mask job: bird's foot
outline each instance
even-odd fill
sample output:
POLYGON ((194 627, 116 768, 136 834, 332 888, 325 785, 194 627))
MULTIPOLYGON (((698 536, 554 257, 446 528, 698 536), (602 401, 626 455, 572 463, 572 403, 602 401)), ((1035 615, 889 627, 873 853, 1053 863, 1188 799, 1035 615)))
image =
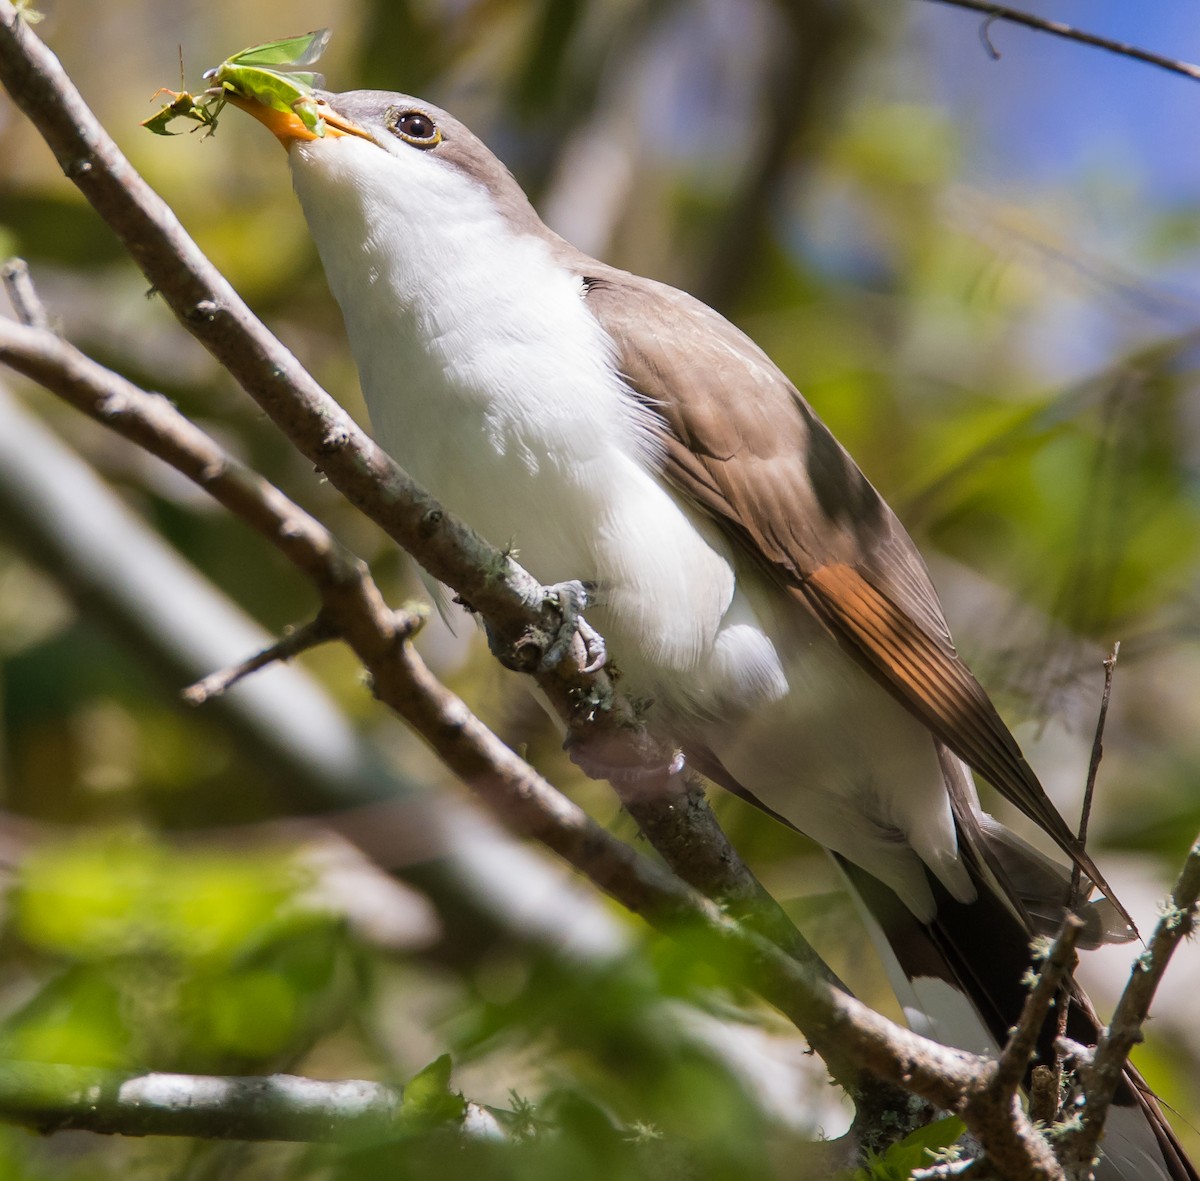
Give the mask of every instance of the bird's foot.
POLYGON ((561 614, 562 622, 558 633, 539 661, 542 671, 553 669, 567 654, 577 633, 583 645, 585 660, 582 671, 590 674, 598 671, 606 664, 607 654, 604 639, 582 618, 589 601, 589 584, 575 579, 543 587, 547 600, 555 602, 561 614))

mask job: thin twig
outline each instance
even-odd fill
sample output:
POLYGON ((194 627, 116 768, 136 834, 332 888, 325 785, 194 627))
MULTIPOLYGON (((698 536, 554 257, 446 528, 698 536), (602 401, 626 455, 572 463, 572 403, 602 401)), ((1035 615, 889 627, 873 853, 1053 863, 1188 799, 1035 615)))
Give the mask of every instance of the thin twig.
POLYGON ((990 34, 991 26, 996 20, 995 16, 990 16, 981 23, 979 31, 980 39, 985 51, 994 62, 1000 60, 1001 54, 992 41, 990 34))
POLYGON ((198 706, 211 699, 222 695, 244 678, 275 662, 285 662, 310 649, 336 638, 337 633, 327 616, 320 612, 314 619, 299 627, 289 629, 280 640, 238 663, 212 673, 181 691, 181 695, 188 704, 198 706))
POLYGON ((1075 915, 1067 913, 1027 996, 1018 1022, 1002 1052, 992 1081, 998 1094, 1015 1095, 1036 1050, 1038 1040, 1055 997, 1074 966, 1076 943, 1085 923, 1075 915))
POLYGON ((1095 1156, 1108 1111, 1130 1052, 1140 1040, 1150 1005, 1172 956, 1181 941, 1194 931, 1197 918, 1197 902, 1200 897, 1200 838, 1196 838, 1146 950, 1134 962, 1131 973, 1108 1028, 1100 1039, 1091 1058, 1078 1072, 1086 1098, 1079 1127, 1063 1136, 1062 1160, 1072 1174, 1090 1163, 1095 1156))
MULTIPOLYGON (((1089 761, 1078 831, 1079 847, 1085 849, 1099 768, 1103 755, 1103 739, 1110 700, 1115 667, 1120 649, 1120 642, 1116 641, 1104 663, 1104 684, 1089 761)), ((1066 1038, 1071 999, 1068 982, 1064 979, 1058 998, 1056 1011, 1055 1060, 1052 1068, 1053 1080, 1045 1088, 1045 1095, 1054 1094, 1056 1106, 1062 1093, 1063 1058, 1058 1048, 1066 1038)), ((1072 868, 1067 900, 1067 912, 1075 912, 1081 904, 1081 869, 1076 861, 1072 868)))
POLYGON ((22 258, 10 258, 0 265, 0 281, 20 322, 29 327, 48 330, 50 326, 49 317, 32 281, 27 263, 22 258))
MULTIPOLYGON (((1103 756, 1103 739, 1112 688, 1115 667, 1119 654, 1120 642, 1116 640, 1108 657, 1104 662, 1104 683, 1085 784, 1078 835, 1079 848, 1086 848, 1088 831, 1099 767, 1103 756)), ((1076 861, 1072 870, 1069 906, 1073 909, 1079 904, 1080 868, 1076 861)))
MULTIPOLYGON (((934 0, 936 2, 980 13, 987 17, 990 23, 998 20, 1019 25, 1119 55, 1200 81, 1200 67, 1189 63, 1144 50, 1130 44, 1099 36, 1060 22, 1040 17, 1003 5, 991 3, 986 0, 934 0)), ((993 48, 992 55, 999 56, 993 48)))

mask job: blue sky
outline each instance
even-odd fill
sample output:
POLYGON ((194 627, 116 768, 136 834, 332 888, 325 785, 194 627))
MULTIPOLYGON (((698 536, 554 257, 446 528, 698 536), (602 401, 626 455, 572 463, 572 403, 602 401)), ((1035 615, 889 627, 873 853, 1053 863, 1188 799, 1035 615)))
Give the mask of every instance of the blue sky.
MULTIPOLYGON (((996 21, 989 30, 1001 58, 991 62, 981 45, 981 17, 940 4, 912 3, 911 34, 916 42, 927 42, 929 60, 936 63, 938 96, 949 106, 973 112, 986 134, 971 162, 985 176, 1019 175, 1036 180, 1063 181, 1098 159, 1129 160, 1156 198, 1174 201, 1200 201, 1200 84, 1147 65, 1047 35, 996 21)), ((1178 59, 1200 62, 1200 5, 1193 0, 1045 0, 1028 10, 1178 59)))
MULTIPOLYGON (((910 7, 906 43, 917 86, 969 131, 958 176, 963 185, 1044 217, 1062 242, 1065 255, 1097 269, 1116 296, 1109 300, 1078 298, 1065 292, 1048 307, 1043 341, 1035 350, 1062 379, 1083 374, 1126 346, 1200 324, 1200 82, 1097 49, 1002 22, 991 23, 988 36, 1001 56, 993 61, 981 43, 982 17, 939 3, 903 0, 910 7), (1168 212, 1192 223, 1190 235, 1156 252, 1152 245, 1168 212), (1128 280, 1127 296, 1117 290, 1128 280)), ((1020 6, 1035 14, 1185 61, 1200 62, 1200 4, 1195 0, 1045 0, 1020 6)))

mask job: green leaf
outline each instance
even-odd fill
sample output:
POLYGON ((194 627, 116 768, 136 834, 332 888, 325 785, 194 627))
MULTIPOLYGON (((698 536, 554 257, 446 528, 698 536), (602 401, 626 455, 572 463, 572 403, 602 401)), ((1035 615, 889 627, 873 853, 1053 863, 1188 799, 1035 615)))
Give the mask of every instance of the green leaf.
POLYGON ((957 1117, 950 1116, 921 1127, 893 1145, 882 1155, 873 1155, 866 1165, 847 1175, 846 1181, 908 1181, 915 1170, 929 1167, 936 1156, 952 1146, 964 1133, 966 1125, 957 1117))
POLYGON ((451 1091, 450 1084, 452 1065, 450 1054, 444 1054, 417 1073, 404 1088, 400 1115, 403 1122, 413 1129, 427 1129, 441 1125, 459 1122, 463 1118, 466 1105, 462 1095, 451 1091))

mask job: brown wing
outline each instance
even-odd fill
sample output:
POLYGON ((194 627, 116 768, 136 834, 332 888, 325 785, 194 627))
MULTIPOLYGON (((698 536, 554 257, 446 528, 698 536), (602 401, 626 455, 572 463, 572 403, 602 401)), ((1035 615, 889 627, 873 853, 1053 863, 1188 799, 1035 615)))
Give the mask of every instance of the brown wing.
POLYGON ((756 345, 711 309, 675 289, 602 267, 585 278, 587 304, 615 343, 620 368, 631 387, 660 420, 665 477, 712 517, 846 646, 867 670, 946 745, 1048 833, 1110 899, 1113 893, 1054 807, 992 703, 954 649, 938 598, 917 549, 889 507, 787 379, 756 345))

